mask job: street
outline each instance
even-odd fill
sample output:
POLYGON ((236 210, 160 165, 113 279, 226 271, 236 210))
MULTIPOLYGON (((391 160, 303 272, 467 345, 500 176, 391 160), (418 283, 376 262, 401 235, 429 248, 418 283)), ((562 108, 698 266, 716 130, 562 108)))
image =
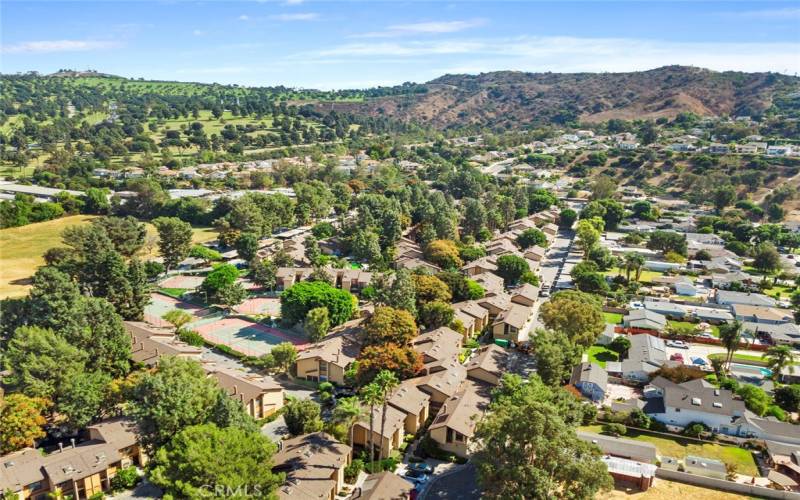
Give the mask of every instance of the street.
MULTIPOLYGON (((574 232, 570 230, 560 230, 556 237, 548 248, 545 257, 542 261, 539 268, 540 282, 540 286, 546 285, 550 287, 551 293, 555 292, 553 285, 559 280, 563 279, 561 275, 564 274, 565 259, 569 259, 569 249, 574 236, 574 232)), ((534 322, 533 331, 544 326, 540 323, 539 316, 539 307, 550 298, 540 295, 534 303, 532 313, 534 316, 534 322)))

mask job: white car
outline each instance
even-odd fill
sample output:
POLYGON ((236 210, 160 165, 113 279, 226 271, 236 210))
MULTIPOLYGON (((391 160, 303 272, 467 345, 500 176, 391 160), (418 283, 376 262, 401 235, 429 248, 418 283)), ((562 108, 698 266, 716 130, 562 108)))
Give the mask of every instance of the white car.
POLYGON ((644 309, 644 305, 642 302, 638 301, 632 301, 631 303, 630 301, 629 307, 632 309, 644 309))
POLYGON ((666 345, 670 347, 684 349, 689 349, 689 345, 686 343, 682 341, 678 340, 674 340, 672 341, 668 341, 667 340, 666 345))

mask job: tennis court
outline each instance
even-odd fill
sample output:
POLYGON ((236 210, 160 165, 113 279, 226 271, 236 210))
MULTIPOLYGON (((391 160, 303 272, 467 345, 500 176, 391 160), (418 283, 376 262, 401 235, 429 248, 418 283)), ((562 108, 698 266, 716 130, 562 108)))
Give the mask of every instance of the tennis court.
POLYGON ((144 313, 144 320, 155 326, 170 326, 170 324, 163 320, 162 316, 169 311, 175 309, 183 310, 196 318, 200 318, 210 313, 209 310, 197 305, 186 302, 158 293, 151 293, 151 302, 146 307, 144 313))
POLYGON ((167 278, 158 284, 163 288, 190 289, 188 290, 195 289, 201 285, 205 278, 201 276, 177 275, 167 278))
POLYGON ((235 307, 236 311, 241 314, 250 314, 269 315, 273 317, 280 317, 280 299, 276 298, 258 297, 247 299, 241 304, 235 307))
POLYGON ((306 339, 275 328, 270 328, 258 323, 237 317, 227 317, 211 320, 201 320, 186 326, 202 336, 210 342, 226 345, 237 351, 250 356, 259 356, 269 353, 274 346, 283 342, 290 342, 300 349, 304 348, 308 343, 306 339))

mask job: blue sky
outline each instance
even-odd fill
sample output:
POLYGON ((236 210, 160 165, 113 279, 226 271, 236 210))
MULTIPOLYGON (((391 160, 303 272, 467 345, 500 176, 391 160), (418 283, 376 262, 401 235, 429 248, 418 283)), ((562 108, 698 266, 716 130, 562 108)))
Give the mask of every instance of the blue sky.
POLYGON ((61 68, 92 69, 129 77, 258 85, 282 85, 312 88, 351 88, 429 80, 446 73, 475 73, 497 70, 547 71, 557 72, 646 70, 668 64, 684 64, 724 70, 800 72, 800 2, 595 1, 583 2, 394 1, 344 2, 299 0, 255 1, 71 1, 3 1, 0 5, 0 71, 7 73, 34 70, 47 73, 61 68))

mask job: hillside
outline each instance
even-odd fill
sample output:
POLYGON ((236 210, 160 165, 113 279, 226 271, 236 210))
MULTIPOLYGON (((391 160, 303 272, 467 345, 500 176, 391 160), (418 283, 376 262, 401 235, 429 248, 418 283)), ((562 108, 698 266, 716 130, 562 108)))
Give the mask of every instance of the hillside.
POLYGON ((798 112, 798 97, 785 97, 800 89, 800 78, 770 73, 716 72, 704 69, 680 66, 670 66, 642 72, 620 73, 529 73, 505 71, 470 75, 446 75, 426 83, 427 93, 379 98, 360 104, 332 104, 334 108, 432 125, 441 128, 474 125, 513 129, 530 124, 567 123, 576 121, 599 122, 611 119, 645 119, 672 118, 682 112, 691 112, 703 116, 760 115, 769 112, 798 112))

